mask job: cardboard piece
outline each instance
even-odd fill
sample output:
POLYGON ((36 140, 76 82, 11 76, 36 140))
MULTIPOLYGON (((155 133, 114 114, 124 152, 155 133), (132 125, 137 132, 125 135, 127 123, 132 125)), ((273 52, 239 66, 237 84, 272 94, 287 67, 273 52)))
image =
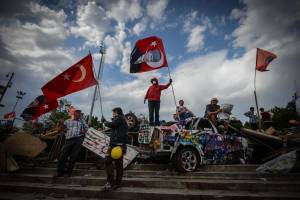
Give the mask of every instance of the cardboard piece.
POLYGON ((4 148, 7 153, 8 156, 15 155, 25 156, 28 157, 33 158, 40 154, 47 146, 48 145, 44 142, 43 142, 38 138, 26 133, 22 132, 18 132, 6 139, 3 144, 4 148))
MULTIPOLYGON (((104 158, 108 148, 110 140, 110 137, 103 133, 93 128, 89 128, 85 136, 85 138, 82 145, 86 148, 102 158, 104 158)), ((133 159, 137 156, 138 152, 134 147, 135 146, 127 145, 127 151, 123 158, 123 168, 125 168, 131 163, 133 159)))

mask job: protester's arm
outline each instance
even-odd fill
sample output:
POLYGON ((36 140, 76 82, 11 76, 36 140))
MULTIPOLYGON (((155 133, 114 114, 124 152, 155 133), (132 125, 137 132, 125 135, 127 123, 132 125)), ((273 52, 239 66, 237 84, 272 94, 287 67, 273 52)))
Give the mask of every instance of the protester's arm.
POLYGON ((243 114, 247 117, 250 117, 250 112, 249 111, 243 114))
POLYGON ((106 121, 104 122, 105 126, 109 127, 110 128, 118 128, 116 127, 120 126, 121 122, 122 121, 118 118, 116 119, 111 122, 106 121))
POLYGON ((148 98, 148 94, 149 94, 150 87, 149 87, 144 98, 144 104, 148 98))
POLYGON ((192 111, 185 107, 186 111, 189 112, 194 118, 195 115, 192 111))
POLYGON ((166 89, 171 85, 172 81, 172 79, 169 79, 169 83, 165 85, 159 85, 160 90, 162 90, 166 89))
POLYGON ((206 108, 207 112, 208 115, 217 114, 222 111, 220 110, 222 109, 218 109, 217 111, 212 111, 209 107, 209 106, 208 104, 206 108))

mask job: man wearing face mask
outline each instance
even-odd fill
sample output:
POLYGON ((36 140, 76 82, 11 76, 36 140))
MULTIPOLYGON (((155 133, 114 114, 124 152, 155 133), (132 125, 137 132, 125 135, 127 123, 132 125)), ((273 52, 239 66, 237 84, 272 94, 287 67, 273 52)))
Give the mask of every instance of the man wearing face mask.
POLYGON ((159 126, 160 124, 159 118, 160 102, 161 91, 168 88, 171 84, 172 83, 172 79, 170 79, 168 84, 164 85, 159 85, 158 79, 154 77, 151 80, 152 85, 149 87, 144 99, 144 103, 145 103, 147 99, 148 101, 149 116, 150 126, 159 126), (155 116, 155 124, 154 121, 154 114, 155 116))

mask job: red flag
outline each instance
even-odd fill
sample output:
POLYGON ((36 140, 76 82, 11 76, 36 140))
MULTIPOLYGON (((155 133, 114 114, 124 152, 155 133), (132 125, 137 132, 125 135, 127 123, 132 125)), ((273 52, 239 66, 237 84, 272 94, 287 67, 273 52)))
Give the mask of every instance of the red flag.
POLYGON ((4 115, 4 119, 14 119, 16 115, 16 113, 14 112, 10 112, 5 114, 4 115))
POLYGON ((130 73, 136 73, 149 71, 158 69, 163 67, 167 67, 168 65, 165 52, 164 49, 163 43, 161 39, 155 36, 154 36, 139 40, 138 40, 131 54, 130 67, 130 73))
POLYGON ((47 99, 44 95, 39 95, 34 101, 30 103, 26 109, 22 112, 21 116, 24 120, 29 121, 27 120, 32 120, 36 119, 40 116, 58 107, 58 103, 57 100, 51 100, 47 99))
POLYGON ((88 54, 88 55, 78 62, 57 76, 42 87, 42 90, 45 96, 49 99, 56 99, 67 95, 84 89, 97 84, 97 80, 94 77, 93 68, 92 70, 93 63, 91 54, 88 54))
POLYGON ((277 56, 274 54, 270 52, 266 51, 262 49, 257 48, 256 65, 256 70, 261 71, 261 72, 268 71, 267 68, 267 67, 271 61, 275 59, 277 56))

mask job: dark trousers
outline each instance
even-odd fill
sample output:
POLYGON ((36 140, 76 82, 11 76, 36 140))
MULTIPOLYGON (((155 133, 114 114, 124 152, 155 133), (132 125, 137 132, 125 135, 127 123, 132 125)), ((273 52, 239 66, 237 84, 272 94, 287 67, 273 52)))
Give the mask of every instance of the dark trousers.
POLYGON ((112 159, 111 156, 111 151, 114 146, 109 146, 109 147, 106 154, 105 160, 105 164, 107 176, 107 182, 109 182, 111 186, 112 185, 121 185, 123 176, 123 155, 126 154, 126 145, 122 145, 124 146, 121 146, 122 150, 122 154, 123 154, 120 159, 112 159), (115 179, 114 171, 114 167, 116 170, 116 177, 115 179))
POLYGON ((82 137, 73 138, 66 140, 64 146, 63 146, 61 155, 58 163, 58 167, 57 169, 58 173, 63 174, 64 174, 66 168, 66 172, 69 174, 73 173, 72 172, 79 153, 80 152, 82 143, 84 139, 84 137, 80 136, 82 137), (67 162, 68 160, 68 164, 67 166, 67 162))
POLYGON ((151 126, 155 125, 158 126, 160 125, 159 116, 160 105, 160 101, 148 101, 149 114, 149 118, 150 124, 151 126), (155 124, 154 121, 154 114, 155 116, 155 124))

